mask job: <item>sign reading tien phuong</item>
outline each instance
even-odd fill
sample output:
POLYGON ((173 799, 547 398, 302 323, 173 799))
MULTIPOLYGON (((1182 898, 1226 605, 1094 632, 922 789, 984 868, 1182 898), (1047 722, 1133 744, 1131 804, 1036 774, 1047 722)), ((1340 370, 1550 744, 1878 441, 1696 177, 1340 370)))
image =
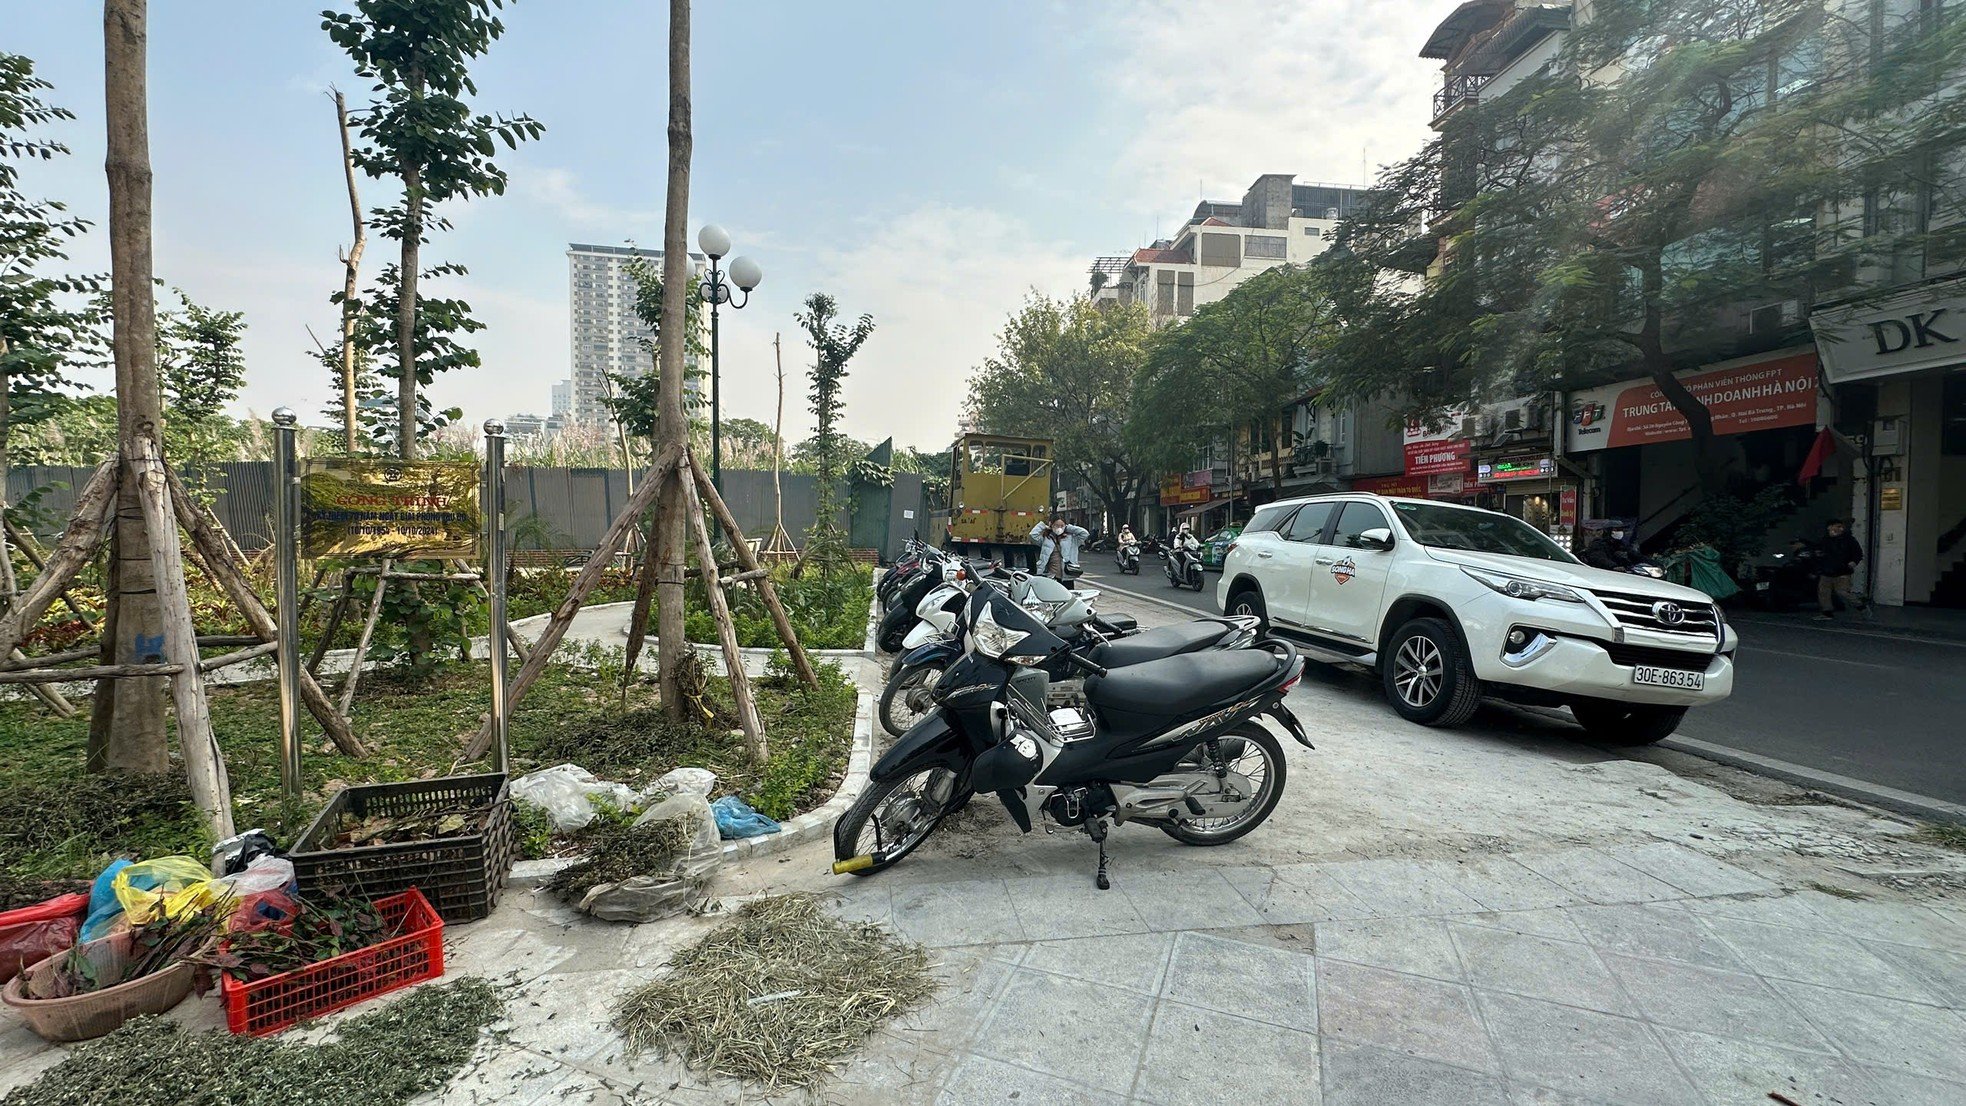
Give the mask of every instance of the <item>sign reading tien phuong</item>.
MULTIPOLYGON (((1678 377, 1680 383, 1708 409, 1716 436, 1784 427, 1815 425, 1817 409, 1817 359, 1813 350, 1726 366, 1678 377)), ((1691 439, 1690 424, 1655 383, 1645 379, 1582 391, 1571 395, 1568 423, 1568 451, 1576 452, 1691 439)))
POLYGON ((471 559, 477 556, 481 524, 478 466, 468 463, 336 459, 308 461, 300 481, 300 534, 302 555, 310 558, 328 556, 413 557, 471 559))

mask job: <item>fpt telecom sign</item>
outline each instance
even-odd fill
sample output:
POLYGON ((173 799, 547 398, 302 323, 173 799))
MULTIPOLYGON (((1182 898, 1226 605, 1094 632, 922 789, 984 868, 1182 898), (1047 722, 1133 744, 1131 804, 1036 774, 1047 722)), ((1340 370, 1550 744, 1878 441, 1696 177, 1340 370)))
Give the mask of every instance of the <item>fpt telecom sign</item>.
POLYGON ((355 556, 475 559, 481 528, 478 466, 468 463, 335 459, 308 461, 300 478, 300 535, 302 556, 310 558, 355 556))
POLYGON ((1814 310, 1810 319, 1827 379, 1834 384, 1954 365, 1966 360, 1966 280, 1952 280, 1913 288, 1896 294, 1814 310))
MULTIPOLYGON (((1708 409, 1716 436, 1777 428, 1815 425, 1817 409, 1817 359, 1813 351, 1724 366, 1679 377, 1679 382, 1708 409)), ((1567 431, 1569 453, 1691 439, 1691 425, 1654 382, 1638 380, 1588 390, 1571 395, 1567 431)))

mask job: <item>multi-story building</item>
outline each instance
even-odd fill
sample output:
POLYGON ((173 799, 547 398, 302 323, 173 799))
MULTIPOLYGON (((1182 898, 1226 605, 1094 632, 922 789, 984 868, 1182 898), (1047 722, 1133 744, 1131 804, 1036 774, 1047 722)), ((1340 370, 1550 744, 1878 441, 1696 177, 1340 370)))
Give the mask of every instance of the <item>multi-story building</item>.
POLYGON ((572 379, 566 379, 551 386, 551 412, 554 417, 564 419, 571 417, 574 393, 572 379))
MULTIPOLYGON (((570 268, 571 379, 568 412, 574 421, 597 424, 609 420, 607 375, 642 376, 654 370, 654 356, 648 344, 654 335, 635 312, 637 287, 630 267, 639 259, 660 273, 663 255, 660 250, 574 243, 567 250, 570 268)), ((690 270, 693 283, 705 273, 705 259, 692 253, 690 270)), ((693 393, 697 387, 693 374, 686 386, 693 393)))

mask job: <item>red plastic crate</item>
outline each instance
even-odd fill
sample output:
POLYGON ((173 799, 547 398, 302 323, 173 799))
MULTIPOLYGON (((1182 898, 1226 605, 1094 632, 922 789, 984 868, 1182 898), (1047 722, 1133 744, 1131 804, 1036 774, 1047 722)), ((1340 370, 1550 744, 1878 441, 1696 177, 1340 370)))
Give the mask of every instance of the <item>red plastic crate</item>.
POLYGON ((375 903, 386 924, 401 931, 396 937, 298 969, 248 983, 226 974, 221 984, 229 1029, 236 1034, 263 1036, 421 981, 440 977, 444 972, 443 920, 419 890, 413 888, 375 903))

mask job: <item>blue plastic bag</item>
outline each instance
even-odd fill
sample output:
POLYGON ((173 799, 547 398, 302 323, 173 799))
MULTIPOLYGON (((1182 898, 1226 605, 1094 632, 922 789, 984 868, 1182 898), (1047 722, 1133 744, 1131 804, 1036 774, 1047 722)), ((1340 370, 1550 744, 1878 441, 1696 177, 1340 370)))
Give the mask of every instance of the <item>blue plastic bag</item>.
POLYGON ((754 837, 781 831, 779 823, 757 812, 736 796, 725 796, 710 805, 721 837, 727 839, 754 837))
POLYGON ((120 859, 111 863, 94 881, 91 889, 88 914, 79 938, 82 941, 94 940, 106 935, 126 910, 113 889, 116 875, 133 862, 126 859, 120 859))

